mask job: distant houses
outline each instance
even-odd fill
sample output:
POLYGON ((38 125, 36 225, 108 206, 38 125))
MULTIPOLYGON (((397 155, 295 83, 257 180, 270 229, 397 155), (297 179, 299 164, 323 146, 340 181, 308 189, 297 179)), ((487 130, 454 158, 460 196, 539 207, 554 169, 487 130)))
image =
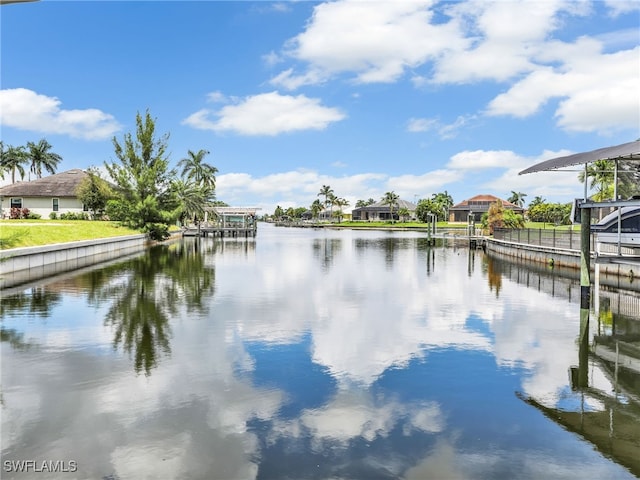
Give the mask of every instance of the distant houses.
MULTIPOLYGON (((352 220, 377 221, 387 221, 391 220, 391 210, 388 204, 379 201, 371 205, 355 208, 352 211, 352 220)), ((417 205, 405 200, 399 199, 393 210, 393 220, 399 220, 399 211, 403 209, 407 209, 409 213, 409 218, 414 219, 417 205)))
POLYGON ((488 211, 491 204, 500 201, 505 209, 511 210, 515 213, 520 215, 524 214, 524 208, 492 195, 485 194, 478 195, 463 201, 449 208, 449 222, 467 222, 471 215, 475 221, 479 222, 483 214, 488 211))
POLYGON ((81 169, 74 169, 27 182, 19 182, 9 185, 0 188, 0 208, 3 218, 9 217, 11 208, 27 208, 30 212, 39 214, 44 218, 48 218, 53 211, 59 214, 72 212, 77 213, 89 211, 77 197, 76 191, 80 183, 90 175, 81 169))

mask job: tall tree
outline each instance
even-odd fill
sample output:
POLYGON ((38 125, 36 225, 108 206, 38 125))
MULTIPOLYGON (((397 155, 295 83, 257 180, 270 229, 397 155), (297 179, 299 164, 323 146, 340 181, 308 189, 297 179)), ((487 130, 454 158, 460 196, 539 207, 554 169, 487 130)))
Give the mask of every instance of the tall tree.
POLYGON ((325 208, 329 206, 330 202, 330 198, 334 193, 333 189, 328 185, 323 185, 318 194, 318 196, 324 196, 325 200, 324 202, 325 208))
POLYGON ((432 195, 432 199, 434 204, 434 212, 439 220, 447 220, 448 213, 450 208, 454 205, 453 199, 449 193, 445 189, 445 191, 441 193, 437 193, 432 195))
POLYGON ((547 201, 541 196, 535 196, 533 200, 529 203, 529 209, 533 208, 537 206, 545 203, 547 201))
POLYGON ((195 153, 189 149, 187 155, 188 156, 178 161, 178 167, 182 169, 181 175, 185 178, 192 181, 197 185, 204 187, 209 191, 213 191, 215 187, 217 168, 205 162, 204 161, 204 157, 210 153, 209 151, 202 149, 195 153))
POLYGON ((104 211, 108 200, 112 198, 114 194, 107 182, 100 177, 96 169, 89 169, 88 173, 88 177, 83 180, 78 186, 76 190, 76 194, 78 198, 89 210, 94 218, 99 214, 104 211))
POLYGON ((613 196, 613 191, 615 163, 611 160, 599 160, 587 165, 586 171, 579 172, 578 178, 580 182, 585 182, 585 176, 592 181, 589 188, 592 190, 595 189, 596 193, 592 196, 596 201, 600 201, 612 198, 613 196))
POLYGON ((173 220, 172 195, 170 187, 171 173, 168 169, 167 147, 168 133, 156 138, 155 121, 147 110, 144 117, 138 112, 136 116, 136 133, 134 138, 131 133, 126 133, 121 143, 114 136, 113 141, 115 154, 119 162, 105 163, 106 169, 121 193, 126 215, 125 223, 134 228, 141 228, 149 232, 153 239, 166 238, 168 234, 168 224, 173 220))
POLYGON ((199 220, 204 218, 206 199, 206 190, 204 187, 197 185, 193 182, 189 182, 182 179, 173 180, 171 188, 176 197, 177 208, 176 215, 183 222, 188 219, 194 221, 200 229, 199 220))
POLYGON ((343 215, 342 210, 342 208, 347 206, 349 205, 349 201, 343 198, 339 197, 335 197, 333 200, 333 204, 337 206, 339 210, 336 212, 339 223, 343 215))
POLYGON ((398 205, 399 195, 392 191, 386 192, 382 198, 382 203, 389 206, 390 212, 390 217, 393 222, 394 220, 394 211, 396 206, 398 205))
POLYGON ((21 179, 23 179, 25 175, 25 166, 27 162, 27 155, 22 146, 16 147, 9 145, 5 148, 4 143, 0 147, 0 172, 2 172, 2 178, 4 178, 4 173, 11 173, 12 183, 15 183, 16 171, 20 174, 21 179))
POLYGON ((520 207, 523 207, 525 202, 524 197, 528 196, 527 195, 526 193, 511 191, 511 195, 507 200, 507 201, 520 207))
POLYGON ((30 167, 30 171, 35 174, 37 178, 41 178, 43 168, 51 174, 55 173, 58 165, 62 160, 61 156, 51 151, 52 146, 46 139, 42 139, 36 143, 32 142, 27 142, 27 160, 31 163, 30 167))
POLYGON ((317 220, 321 211, 325 208, 323 204, 319 199, 315 199, 310 208, 312 214, 312 218, 316 219, 317 220))
MULTIPOLYGON (((331 204, 332 198, 336 198, 334 196, 334 192, 329 185, 323 185, 318 194, 318 196, 324 196, 325 200, 324 203, 325 209, 329 207, 331 204)), ((332 207, 330 210, 332 214, 332 207)))

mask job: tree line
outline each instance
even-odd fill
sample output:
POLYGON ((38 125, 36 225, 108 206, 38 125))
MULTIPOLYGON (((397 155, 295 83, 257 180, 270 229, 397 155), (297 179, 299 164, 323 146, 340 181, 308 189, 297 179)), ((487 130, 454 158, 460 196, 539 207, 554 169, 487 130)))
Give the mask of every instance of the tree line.
POLYGON ((32 172, 37 178, 41 178, 43 169, 53 175, 62 159, 62 157, 51 150, 53 147, 46 139, 42 139, 37 142, 29 142, 25 145, 19 146, 6 145, 0 140, 0 178, 4 179, 6 174, 10 174, 12 183, 15 183, 17 173, 22 181, 28 172, 28 177, 32 172))
MULTIPOLYGON (((169 169, 168 134, 157 136, 154 120, 148 111, 143 115, 137 112, 135 134, 126 133, 122 140, 112 139, 116 161, 103 163, 109 175, 109 181, 102 178, 97 168, 90 168, 86 179, 82 181, 75 192, 78 198, 91 213, 93 218, 107 218, 118 221, 132 228, 147 232, 154 239, 167 239, 169 225, 179 220, 198 223, 203 219, 206 207, 223 203, 215 201, 215 187, 217 168, 204 160, 209 151, 202 149, 195 151, 189 150, 186 157, 180 160, 174 169, 169 169)), ((62 157, 51 151, 52 146, 43 138, 38 143, 30 142, 25 146, 17 147, 0 143, 0 176, 10 173, 14 184, 18 173, 23 180, 27 169, 40 179, 44 170, 54 175, 62 157)))
POLYGON ((154 119, 147 110, 144 116, 138 112, 136 116, 136 127, 135 136, 127 132, 121 141, 114 137, 113 142, 116 161, 105 163, 105 167, 114 185, 115 195, 105 203, 105 211, 111 219, 120 221, 132 228, 147 232, 154 239, 163 239, 168 237, 168 226, 178 220, 199 222, 203 219, 206 207, 215 204, 215 187, 217 168, 206 162, 205 158, 210 152, 203 149, 196 151, 189 150, 186 157, 179 161, 176 169, 169 169, 168 146, 169 133, 157 136, 154 119))

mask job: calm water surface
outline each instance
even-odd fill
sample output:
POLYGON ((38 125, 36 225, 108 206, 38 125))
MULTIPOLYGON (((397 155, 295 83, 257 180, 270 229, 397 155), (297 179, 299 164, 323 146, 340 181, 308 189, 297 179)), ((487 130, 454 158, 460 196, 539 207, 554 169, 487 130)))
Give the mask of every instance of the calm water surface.
MULTIPOLYGON (((163 479, 576 479, 628 479, 640 474, 640 381, 622 368, 616 381, 609 364, 591 356, 588 361, 588 388, 573 389, 568 369, 579 364, 579 284, 544 271, 502 262, 465 248, 428 247, 424 234, 279 228, 262 224, 256 239, 188 239, 107 265, 55 278, 2 298, 2 478, 163 479), (41 471, 43 461, 76 462, 76 473, 16 472, 17 461, 33 460, 41 471)), ((592 313, 591 334, 606 337, 614 328, 616 317, 606 311, 592 313)), ((639 330, 631 320, 620 317, 618 329, 639 330)), ((622 298, 611 290, 606 298, 622 298)))

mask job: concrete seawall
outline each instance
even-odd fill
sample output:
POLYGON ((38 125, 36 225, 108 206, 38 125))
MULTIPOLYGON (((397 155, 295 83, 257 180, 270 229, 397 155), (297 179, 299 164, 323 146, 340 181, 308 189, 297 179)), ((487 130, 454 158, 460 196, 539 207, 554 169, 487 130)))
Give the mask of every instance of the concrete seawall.
MULTIPOLYGON (((487 252, 494 253, 519 259, 555 266, 571 268, 579 270, 580 266, 580 252, 576 250, 519 243, 487 238, 486 244, 487 252)), ((599 266, 601 274, 608 275, 615 275, 634 278, 640 277, 640 265, 620 264, 602 264, 599 266)), ((592 254, 591 271, 595 272, 595 255, 592 254)))
POLYGON ((80 241, 41 246, 10 249, 0 251, 0 290, 42 278, 131 254, 144 249, 148 243, 147 236, 143 234, 92 240, 80 241))

